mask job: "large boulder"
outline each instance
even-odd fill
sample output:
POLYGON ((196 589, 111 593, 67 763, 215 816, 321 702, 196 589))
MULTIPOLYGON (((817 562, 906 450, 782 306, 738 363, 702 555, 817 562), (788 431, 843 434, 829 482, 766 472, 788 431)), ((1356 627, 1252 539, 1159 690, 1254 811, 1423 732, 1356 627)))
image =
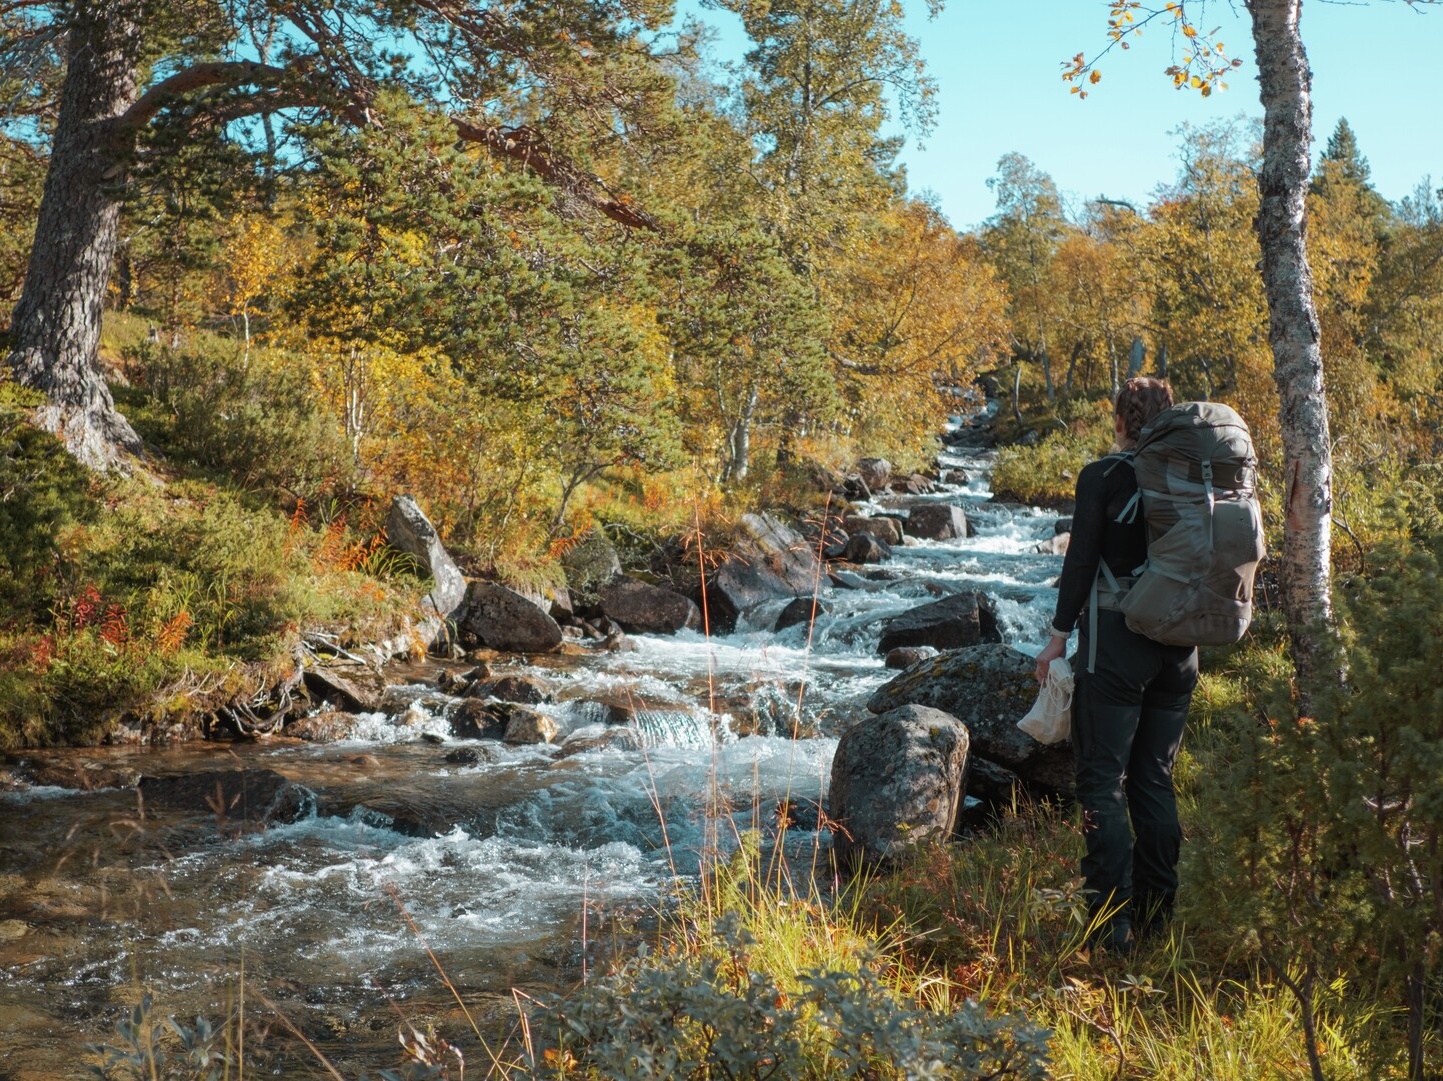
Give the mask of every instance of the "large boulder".
POLYGON ((902 494, 918 495, 931 494, 937 489, 931 478, 919 473, 912 473, 905 477, 893 478, 890 483, 890 490, 895 493, 902 494))
POLYGON ((830 816, 842 827, 833 831, 834 849, 843 860, 892 860, 917 843, 947 838, 952 834, 963 798, 962 785, 966 771, 969 742, 968 730, 954 717, 938 709, 919 705, 905 705, 857 723, 842 735, 833 759, 829 794, 830 816))
POLYGON ((413 556, 432 579, 434 585, 423 603, 442 617, 450 616, 466 600, 466 582, 460 570, 446 551, 435 528, 413 498, 404 494, 393 498, 385 528, 386 540, 390 545, 413 556))
POLYGON ((873 494, 887 489, 891 474, 891 465, 887 460, 880 458, 861 458, 853 468, 873 494))
POLYGON ((949 504, 931 503, 912 506, 906 532, 915 537, 934 540, 965 538, 968 534, 966 514, 961 507, 949 504))
POLYGON ((1005 644, 986 644, 945 652, 913 666, 876 690, 866 708, 880 715, 908 703, 946 709, 965 724, 971 736, 971 753, 1012 770, 1035 793, 1070 795, 1073 789, 1073 753, 1070 741, 1044 746, 1015 726, 1026 713, 1038 694, 1033 658, 1005 644))
POLYGON ((696 604, 689 598, 670 590, 628 577, 614 577, 600 592, 600 608, 603 614, 627 632, 649 634, 672 634, 683 629, 700 629, 702 625, 701 613, 696 604))
POLYGON ((758 606, 769 601, 812 594, 822 576, 816 552, 796 531, 770 514, 746 514, 738 524, 738 530, 725 557, 707 576, 707 600, 713 629, 725 632, 734 628, 739 618, 758 606))
POLYGON ((903 542, 903 525, 898 519, 890 517, 871 517, 859 515, 847 515, 842 522, 842 528, 847 535, 867 534, 892 546, 899 545, 903 542))
POLYGON ((552 701, 552 689, 541 681, 530 677, 517 675, 506 675, 495 678, 476 681, 468 685, 465 691, 465 698, 491 698, 502 701, 530 705, 534 705, 552 701))
POLYGON ((877 652, 886 654, 899 647, 916 646, 932 646, 938 649, 953 649, 1001 640, 994 604, 986 594, 971 591, 954 594, 910 610, 888 620, 884 625, 877 652))
POLYGON ((566 575, 567 587, 574 605, 580 611, 588 614, 599 602, 601 589, 623 571, 618 553, 604 533, 593 528, 563 552, 561 562, 566 575))
POLYGON ((892 558, 891 547, 884 541, 868 533, 858 533, 849 537, 836 556, 850 563, 859 565, 884 562, 892 558))
POLYGON ((470 584, 462 627, 492 649, 515 652, 547 652, 557 649, 563 638, 560 627, 547 611, 534 602, 503 586, 493 583, 476 581, 470 584))
POLYGON ((147 807, 213 817, 222 825, 229 823, 252 827, 295 822, 312 815, 316 807, 316 796, 313 791, 269 769, 241 769, 205 771, 166 777, 142 776, 137 787, 147 807))

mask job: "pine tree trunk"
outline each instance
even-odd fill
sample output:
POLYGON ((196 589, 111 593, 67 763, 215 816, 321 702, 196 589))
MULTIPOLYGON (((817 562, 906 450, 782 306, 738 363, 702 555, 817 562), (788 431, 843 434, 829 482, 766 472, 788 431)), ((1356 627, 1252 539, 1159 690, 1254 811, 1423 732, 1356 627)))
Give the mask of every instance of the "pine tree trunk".
POLYGON ((122 451, 138 451, 141 443, 130 425, 117 411, 97 364, 103 304, 117 243, 124 161, 114 145, 114 119, 137 99, 140 28, 136 3, 93 0, 77 4, 68 38, 68 59, 52 152, 24 288, 13 314, 9 365, 20 383, 44 392, 49 402, 38 411, 37 422, 60 436, 78 460, 101 470, 119 461, 122 451))
POLYGON ((1331 455, 1319 326, 1313 299, 1313 281, 1305 250, 1305 198, 1309 176, 1311 128, 1310 72, 1299 31, 1301 0, 1248 0, 1265 116, 1263 162, 1259 178, 1260 204, 1256 224, 1262 255, 1262 275, 1270 313, 1269 335, 1280 399, 1280 425, 1285 458, 1285 516, 1281 580, 1283 607, 1288 620, 1301 707, 1306 711, 1318 680, 1330 678, 1326 633, 1332 617, 1330 585, 1331 455))

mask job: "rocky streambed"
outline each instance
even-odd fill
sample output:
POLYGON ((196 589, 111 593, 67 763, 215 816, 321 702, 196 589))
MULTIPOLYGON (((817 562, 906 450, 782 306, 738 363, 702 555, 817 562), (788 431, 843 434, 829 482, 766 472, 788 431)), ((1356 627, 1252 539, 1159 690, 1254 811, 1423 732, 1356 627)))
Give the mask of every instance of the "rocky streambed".
MULTIPOLYGON (((119 1043, 113 1025, 149 993, 158 1015, 221 1017, 243 1001, 278 1034, 280 1012, 346 1072, 395 1066, 397 1022, 465 1024, 434 968, 438 961, 490 1035, 504 1035, 518 1017, 513 987, 532 993, 568 986, 612 949, 629 950, 677 884, 752 828, 782 845, 795 866, 825 868, 832 838, 818 826, 839 734, 898 698, 948 709, 973 727, 973 796, 997 799, 1020 774, 1046 791, 1056 780, 1034 746, 1008 750, 1012 688, 1024 688, 1028 669, 1009 647, 1031 652, 1044 641, 1058 567, 1056 514, 992 502, 986 486, 987 454, 963 444, 942 458, 945 483, 928 492, 912 477, 884 496, 859 471, 852 515, 817 542, 832 554, 800 608, 789 595, 746 593, 759 564, 785 579, 788 567, 764 560, 735 568, 725 603, 705 595, 712 634, 697 627, 689 609, 611 579, 613 616, 562 618, 552 652, 498 650, 406 668, 403 681, 381 689, 341 658, 305 679, 306 702, 268 736, 224 745, 126 746, 27 755, 0 768, 0 1078, 85 1077, 84 1043, 119 1043), (960 693, 957 653, 929 654, 961 645, 990 660, 960 693), (624 605, 665 619, 649 630, 624 605), (990 743, 976 734, 992 722, 1001 734, 990 743)), ((474 622, 468 633, 492 645, 496 632, 474 622)))

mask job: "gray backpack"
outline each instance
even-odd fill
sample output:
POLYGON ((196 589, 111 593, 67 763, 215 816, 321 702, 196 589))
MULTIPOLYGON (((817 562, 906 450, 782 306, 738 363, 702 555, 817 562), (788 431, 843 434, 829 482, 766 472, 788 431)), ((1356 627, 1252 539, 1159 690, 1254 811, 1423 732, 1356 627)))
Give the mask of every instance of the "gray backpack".
POLYGON ((1178 404, 1158 414, 1143 430, 1130 455, 1140 490, 1117 521, 1133 521, 1140 502, 1148 533, 1148 559, 1125 589, 1102 567, 1130 629, 1164 644, 1186 646, 1231 644, 1241 639, 1251 621, 1254 574, 1265 551, 1260 509, 1256 498, 1257 462, 1248 426, 1231 407, 1211 401, 1178 404))

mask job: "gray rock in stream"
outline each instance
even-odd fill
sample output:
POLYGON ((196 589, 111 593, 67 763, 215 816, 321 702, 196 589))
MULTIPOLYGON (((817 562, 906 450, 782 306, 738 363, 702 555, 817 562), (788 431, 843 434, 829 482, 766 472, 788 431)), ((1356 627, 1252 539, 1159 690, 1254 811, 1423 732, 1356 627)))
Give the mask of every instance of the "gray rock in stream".
POLYGON ((814 617, 829 614, 831 610, 827 602, 811 597, 799 597, 788 603, 779 614, 773 629, 778 632, 796 625, 808 625, 813 622, 814 617))
POLYGON ((837 555, 847 562, 858 565, 872 564, 886 561, 892 558, 891 547, 883 540, 869 533, 857 533, 850 536, 837 555))
POLYGON ((910 535, 924 539, 937 540, 964 538, 968 536, 967 519, 962 507, 949 504, 932 503, 915 505, 911 509, 907 530, 910 535))
POLYGON ((891 546, 897 546, 903 544, 903 526, 899 519, 885 516, 873 517, 858 515, 846 515, 842 520, 842 530, 849 536, 865 533, 882 541, 891 546))
POLYGON ((906 705, 860 721, 842 735, 832 764, 828 812, 841 828, 833 829, 834 849, 843 862, 893 860, 917 844, 951 837, 962 802, 962 785, 967 763, 969 740, 967 728, 954 717, 938 709, 917 705, 906 705))
POLYGON ((1015 772, 1033 793, 1070 795, 1073 790, 1073 752, 1070 740, 1044 746, 1015 726, 1038 695, 1033 658, 1007 645, 987 644, 945 652, 912 666, 874 692, 866 707, 874 713, 883 713, 909 703, 946 709, 964 723, 971 735, 971 753, 1015 772))
POLYGON ((619 576, 612 579, 600 592, 600 610, 626 632, 645 634, 672 634, 684 629, 699 630, 702 625, 701 611, 691 599, 673 591, 626 576, 619 576))
POLYGON ((357 713, 378 711, 383 708, 386 690, 383 678, 373 671, 357 665, 342 670, 324 666, 309 667, 304 674, 304 682, 307 689, 313 696, 324 701, 335 702, 348 711, 357 713))
POLYGON ((519 652, 550 652, 560 646, 563 636, 559 625, 540 605, 514 591, 495 583, 475 581, 469 585, 463 627, 492 649, 519 652))
POLYGON ((463 693, 465 698, 492 698, 505 702, 534 705, 550 702, 553 698, 552 688, 538 679, 517 675, 507 675, 495 678, 480 680, 470 684, 463 693))
POLYGON ((348 737, 357 719, 354 714, 336 710, 321 710, 286 723, 282 735, 316 743, 331 743, 348 737))
POLYGON ((823 576, 815 550, 793 529, 771 514, 746 514, 738 524, 738 532, 725 558, 709 575, 707 581, 707 598, 713 630, 730 631, 740 618, 766 602, 811 594, 823 576))
POLYGON ((887 621, 883 628, 877 651, 885 654, 900 647, 931 646, 940 649, 952 649, 1001 640, 994 604, 986 594, 971 591, 950 595, 940 600, 914 608, 887 621))
POLYGON ((433 586, 424 603, 443 617, 449 617, 466 599, 466 582, 460 570, 445 549, 433 525, 412 497, 398 494, 393 500, 386 522, 386 539, 389 544, 413 556, 433 579, 433 586))
POLYGON ((886 655, 884 663, 887 668, 892 669, 903 670, 921 661, 937 655, 939 651, 935 648, 930 646, 905 646, 892 649, 886 655))

